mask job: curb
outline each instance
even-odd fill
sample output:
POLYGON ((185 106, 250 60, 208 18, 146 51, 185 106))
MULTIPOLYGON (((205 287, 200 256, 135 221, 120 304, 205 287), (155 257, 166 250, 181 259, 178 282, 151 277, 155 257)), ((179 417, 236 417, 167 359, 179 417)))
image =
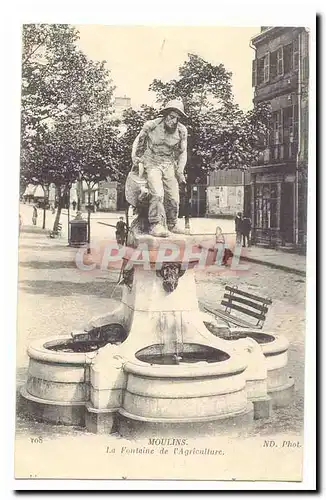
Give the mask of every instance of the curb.
POLYGON ((274 263, 262 260, 256 258, 246 257, 240 257, 240 260, 256 263, 269 267, 285 271, 286 272, 296 274, 300 276, 306 277, 306 272, 295 268, 293 268, 279 264, 274 263))

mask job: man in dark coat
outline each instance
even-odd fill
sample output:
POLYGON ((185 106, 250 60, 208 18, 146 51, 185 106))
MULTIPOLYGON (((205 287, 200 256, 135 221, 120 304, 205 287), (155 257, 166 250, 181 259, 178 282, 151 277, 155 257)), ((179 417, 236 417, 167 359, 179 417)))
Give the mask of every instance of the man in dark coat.
POLYGON ((125 244, 125 242, 127 231, 127 227, 125 222, 124 221, 122 215, 119 219, 119 220, 116 225, 116 240, 118 244, 123 245, 125 244))
POLYGON ((241 232, 243 239, 243 247, 246 247, 246 239, 247 241, 248 248, 250 245, 250 240, 251 224, 251 220, 249 217, 245 216, 242 220, 241 225, 241 232))

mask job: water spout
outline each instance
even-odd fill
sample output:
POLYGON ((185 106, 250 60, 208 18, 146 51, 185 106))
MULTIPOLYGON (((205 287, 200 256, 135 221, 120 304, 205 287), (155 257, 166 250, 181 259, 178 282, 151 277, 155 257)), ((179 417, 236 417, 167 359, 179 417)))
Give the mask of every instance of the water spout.
POLYGON ((173 357, 173 358, 175 362, 175 364, 179 365, 181 360, 182 360, 182 357, 177 355, 178 354, 174 354, 173 357))
POLYGON ((182 325, 182 321, 180 313, 164 313, 162 312, 160 316, 159 326, 161 334, 162 356, 168 355, 173 356, 177 363, 182 359, 180 355, 182 355, 183 351, 182 325))

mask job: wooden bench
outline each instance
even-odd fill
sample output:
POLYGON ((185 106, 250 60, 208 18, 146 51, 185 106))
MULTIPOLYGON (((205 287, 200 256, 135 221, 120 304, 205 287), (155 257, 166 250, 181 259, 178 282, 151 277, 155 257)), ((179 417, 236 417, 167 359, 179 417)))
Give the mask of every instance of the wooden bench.
POLYGON ((220 307, 212 309, 205 306, 204 309, 208 312, 220 318, 229 325, 235 325, 240 327, 261 329, 264 324, 268 310, 268 306, 272 305, 272 300, 268 298, 264 298, 238 289, 237 285, 233 287, 226 286, 224 296, 221 304, 224 308, 220 307), (234 311, 239 313, 244 316, 249 316, 257 320, 257 322, 249 322, 242 318, 239 314, 235 315, 234 311))

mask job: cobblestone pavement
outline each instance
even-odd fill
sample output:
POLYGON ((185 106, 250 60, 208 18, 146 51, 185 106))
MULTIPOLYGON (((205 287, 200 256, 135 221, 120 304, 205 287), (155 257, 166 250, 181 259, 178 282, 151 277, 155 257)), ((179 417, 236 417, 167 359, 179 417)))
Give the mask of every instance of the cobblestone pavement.
MULTIPOLYGON (((26 227, 20 236, 19 307, 17 353, 17 386, 20 387, 25 381, 28 362, 26 348, 33 339, 39 338, 67 336, 71 331, 79 328, 92 317, 105 313, 108 307, 108 298, 121 298, 121 287, 116 287, 119 271, 104 272, 98 269, 90 273, 78 271, 74 263, 76 250, 69 248, 64 240, 52 240, 39 228, 26 227)), ((229 283, 238 284, 247 290, 271 297, 273 301, 265 326, 266 331, 280 333, 290 341, 289 364, 289 373, 294 377, 296 384, 295 398, 291 406, 275 411, 269 420, 256 421, 250 433, 263 435, 275 432, 301 432, 303 415, 304 347, 305 279, 282 271, 255 264, 248 263, 249 269, 241 275, 216 274, 210 271, 198 271, 196 275, 199 300, 212 307, 220 301, 224 286, 229 283)), ((79 435, 87 433, 83 429, 59 427, 32 422, 18 413, 17 424, 17 433, 21 435, 27 432, 42 432, 51 437, 74 434, 79 435)))

